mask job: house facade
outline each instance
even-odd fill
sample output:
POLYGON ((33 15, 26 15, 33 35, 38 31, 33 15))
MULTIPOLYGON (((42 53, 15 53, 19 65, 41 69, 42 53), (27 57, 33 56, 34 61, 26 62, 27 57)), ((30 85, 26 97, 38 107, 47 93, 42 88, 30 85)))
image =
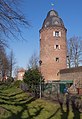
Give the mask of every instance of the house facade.
POLYGON ((25 69, 21 68, 20 68, 17 73, 17 80, 23 80, 23 77, 25 73, 25 69))

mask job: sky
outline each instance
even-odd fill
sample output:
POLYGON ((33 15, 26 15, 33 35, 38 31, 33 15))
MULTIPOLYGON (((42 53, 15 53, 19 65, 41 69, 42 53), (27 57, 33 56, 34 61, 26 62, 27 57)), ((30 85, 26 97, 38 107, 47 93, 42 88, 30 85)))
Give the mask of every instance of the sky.
POLYGON ((82 0, 21 0, 24 1, 20 3, 20 9, 24 14, 27 20, 28 20, 31 25, 28 29, 22 29, 22 34, 26 41, 9 41, 9 46, 11 50, 13 50, 15 58, 16 58, 17 66, 22 67, 26 69, 30 58, 34 53, 39 54, 40 49, 39 34, 39 30, 41 29, 43 22, 46 17, 48 12, 52 9, 51 3, 54 3, 54 10, 58 12, 59 15, 62 19, 67 30, 67 39, 68 39, 74 36, 78 36, 82 37, 82 0))

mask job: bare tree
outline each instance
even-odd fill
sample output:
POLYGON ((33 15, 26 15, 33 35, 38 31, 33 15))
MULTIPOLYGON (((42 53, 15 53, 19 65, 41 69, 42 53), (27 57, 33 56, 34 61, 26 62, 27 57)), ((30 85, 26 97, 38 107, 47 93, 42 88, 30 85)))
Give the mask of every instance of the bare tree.
POLYGON ((9 71, 9 66, 8 57, 7 56, 4 48, 0 49, 0 68, 1 78, 4 79, 5 75, 8 75, 9 71))
POLYGON ((14 76, 17 80, 18 72, 20 68, 19 66, 15 66, 14 71, 14 76))
POLYGON ((5 40, 4 39, 0 39, 0 50, 4 47, 8 47, 8 46, 5 40))
POLYGON ((81 38, 75 36, 71 38, 70 38, 67 43, 68 48, 68 52, 67 63, 69 68, 72 67, 77 67, 82 64, 82 42, 81 38))
POLYGON ((29 26, 29 24, 27 20, 25 18, 21 11, 19 11, 18 7, 17 9, 18 3, 19 2, 21 1, 19 0, 0 0, 0 32, 4 35, 10 38, 11 36, 11 35, 15 38, 19 38, 15 35, 18 33, 21 37, 21 26, 29 26))
POLYGON ((34 69, 38 67, 39 59, 39 58, 35 52, 30 58, 29 60, 28 67, 29 68, 33 68, 34 69))

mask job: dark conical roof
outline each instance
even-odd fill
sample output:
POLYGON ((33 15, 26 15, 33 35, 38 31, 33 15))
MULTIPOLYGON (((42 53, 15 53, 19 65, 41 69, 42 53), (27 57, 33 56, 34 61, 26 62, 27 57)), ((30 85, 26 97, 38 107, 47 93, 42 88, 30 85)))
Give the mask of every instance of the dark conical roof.
POLYGON ((48 13, 46 18, 43 23, 42 28, 50 27, 55 26, 63 26, 64 28, 64 24, 62 20, 58 15, 58 13, 54 10, 50 10, 48 13))

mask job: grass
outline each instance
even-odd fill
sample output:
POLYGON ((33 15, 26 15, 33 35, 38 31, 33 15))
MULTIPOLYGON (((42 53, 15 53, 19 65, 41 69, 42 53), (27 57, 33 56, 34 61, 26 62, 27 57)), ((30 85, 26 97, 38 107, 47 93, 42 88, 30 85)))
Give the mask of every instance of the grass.
POLYGON ((71 106, 70 109, 69 114, 67 111, 66 113, 66 109, 65 106, 63 111, 61 111, 60 106, 60 105, 56 103, 52 103, 52 102, 40 99, 36 99, 30 96, 29 95, 29 94, 22 91, 21 89, 14 86, 13 85, 11 86, 0 85, 0 119, 74 119, 72 118, 77 119, 82 119, 82 114, 81 114, 78 112, 76 112, 76 113, 72 111, 71 106))

